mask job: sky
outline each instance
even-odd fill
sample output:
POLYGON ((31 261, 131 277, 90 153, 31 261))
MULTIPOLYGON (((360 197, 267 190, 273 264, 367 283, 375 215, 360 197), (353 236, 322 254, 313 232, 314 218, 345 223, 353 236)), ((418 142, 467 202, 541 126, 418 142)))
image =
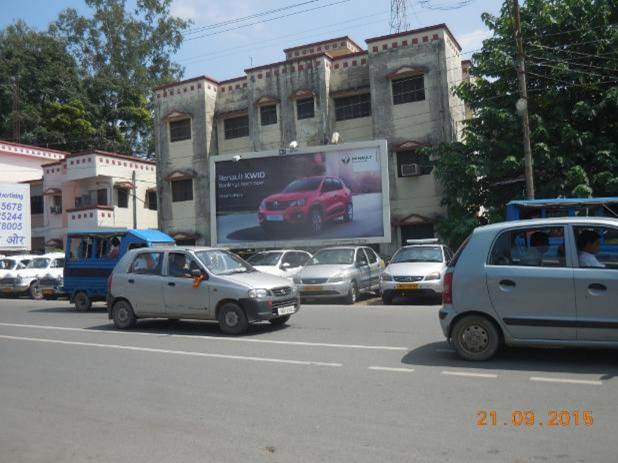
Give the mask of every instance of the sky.
MULTIPOLYGON (((284 60, 283 49, 294 46, 340 36, 349 35, 356 43, 365 46, 365 39, 390 33, 389 24, 390 0, 172 0, 172 14, 193 21, 191 30, 174 59, 185 68, 184 78, 206 74, 220 80, 241 76, 246 68, 284 60), (266 14, 270 10, 280 10, 266 14)), ((462 60, 469 58, 472 52, 480 48, 483 39, 490 35, 481 18, 483 12, 498 13, 503 0, 408 0, 407 16, 410 29, 446 23, 463 48, 462 60)), ((71 6, 86 15, 89 11, 83 0, 0 0, 0 5, 5 2, 11 6, 0 16, 0 29, 20 18, 35 29, 44 30, 60 11, 71 6)), ((136 0, 126 0, 130 6, 136 0)))

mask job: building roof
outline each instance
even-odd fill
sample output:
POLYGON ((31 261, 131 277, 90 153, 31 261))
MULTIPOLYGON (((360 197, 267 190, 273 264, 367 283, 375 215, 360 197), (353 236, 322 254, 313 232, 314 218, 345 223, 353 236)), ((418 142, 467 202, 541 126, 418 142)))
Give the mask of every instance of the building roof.
POLYGON ((397 33, 375 37, 364 40, 368 44, 373 42, 390 39, 412 34, 433 30, 440 29, 444 29, 447 33, 453 42, 454 42, 460 51, 462 48, 451 32, 447 25, 445 23, 441 23, 436 25, 415 29, 404 31, 397 33))
POLYGON ((156 165, 155 161, 148 160, 137 157, 101 150, 94 149, 73 153, 69 153, 65 156, 65 160, 62 160, 50 163, 43 164, 42 167, 47 167, 61 164, 67 159, 85 155, 95 154, 122 159, 128 160, 134 162, 139 162, 152 165, 156 165))
POLYGON ((202 76, 198 76, 184 80, 172 82, 167 84, 160 85, 153 88, 155 90, 160 90, 196 81, 203 80, 207 80, 217 85, 219 84, 219 81, 211 77, 204 75, 200 75, 202 76))
POLYGON ((286 54, 289 52, 302 49, 319 46, 325 44, 332 43, 330 42, 348 41, 361 50, 363 50, 363 47, 359 45, 352 39, 348 35, 324 40, 287 48, 283 50, 286 54))
POLYGON ((59 159, 63 158, 70 153, 67 152, 38 146, 22 144, 4 140, 0 140, 0 153, 21 156, 37 158, 59 159))

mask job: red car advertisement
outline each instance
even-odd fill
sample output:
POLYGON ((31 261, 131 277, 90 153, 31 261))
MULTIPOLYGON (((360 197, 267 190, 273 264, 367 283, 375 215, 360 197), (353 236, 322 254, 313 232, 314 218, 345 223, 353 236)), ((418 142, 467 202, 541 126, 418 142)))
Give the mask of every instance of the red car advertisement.
POLYGON ((213 159, 214 183, 214 234, 217 244, 240 246, 268 247, 269 243, 293 242, 308 245, 312 243, 322 245, 328 242, 341 242, 363 238, 376 242, 386 242, 390 229, 386 220, 388 213, 382 188, 387 185, 386 158, 379 146, 347 148, 343 144, 336 147, 323 147, 322 151, 267 155, 260 154, 240 155, 227 159, 213 159))

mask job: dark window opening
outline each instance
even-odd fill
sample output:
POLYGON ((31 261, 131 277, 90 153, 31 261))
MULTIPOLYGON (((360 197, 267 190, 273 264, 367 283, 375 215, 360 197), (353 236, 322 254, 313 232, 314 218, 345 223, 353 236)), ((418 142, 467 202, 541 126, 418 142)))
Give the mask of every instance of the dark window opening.
POLYGON ((425 99, 424 81, 424 75, 413 76, 392 81, 393 99, 393 105, 401 104, 418 101, 421 101, 425 99))
POLYGON ((261 125, 263 126, 275 124, 277 123, 277 109, 276 105, 270 105, 266 106, 260 106, 260 115, 261 125))
POLYGON ((146 207, 150 210, 157 210, 157 195, 156 191, 148 191, 146 194, 146 207))
POLYGON ((99 189, 96 191, 97 197, 97 205, 108 205, 107 188, 102 188, 104 189, 99 189))
POLYGON ((192 179, 184 179, 182 180, 176 180, 172 181, 172 201, 174 202, 189 201, 193 200, 193 190, 192 179))
POLYGON ((296 101, 297 111, 297 119, 313 118, 315 113, 314 110, 314 101, 313 97, 309 97, 311 98, 300 99, 296 101))
POLYGON ((432 164, 427 154, 422 154, 415 150, 410 151, 402 151, 396 153, 397 161, 397 173, 398 177, 410 177, 430 174, 432 172, 433 168, 432 164))
POLYGON ((170 141, 173 142, 191 139, 191 120, 187 118, 182 120, 172 121, 169 123, 170 129, 170 141))
POLYGON ((369 94, 362 94, 360 95, 356 95, 334 99, 336 119, 338 121, 371 116, 371 102, 369 94))
POLYGON ((117 189, 117 206, 120 208, 128 208, 128 190, 124 189, 117 189))
POLYGON ((249 125, 248 116, 244 116, 229 118, 224 120, 224 133, 225 139, 231 139, 236 138, 245 137, 249 135, 249 125))
POLYGON ((44 211, 43 195, 39 196, 31 196, 30 200, 31 208, 31 214, 42 214, 44 211))

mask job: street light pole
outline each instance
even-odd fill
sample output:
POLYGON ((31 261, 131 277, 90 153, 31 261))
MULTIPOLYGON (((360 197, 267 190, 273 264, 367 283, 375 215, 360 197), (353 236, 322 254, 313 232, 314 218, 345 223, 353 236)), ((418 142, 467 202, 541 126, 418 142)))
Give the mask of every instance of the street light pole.
POLYGON ((517 109, 522 119, 523 131, 524 164, 525 168, 526 196, 527 199, 534 199, 535 195, 534 188, 533 165, 530 138, 530 132, 528 108, 528 102, 523 44, 520 17, 520 10, 518 0, 513 0, 515 28, 515 38, 517 49, 517 73, 520 99, 517 103, 517 109))

